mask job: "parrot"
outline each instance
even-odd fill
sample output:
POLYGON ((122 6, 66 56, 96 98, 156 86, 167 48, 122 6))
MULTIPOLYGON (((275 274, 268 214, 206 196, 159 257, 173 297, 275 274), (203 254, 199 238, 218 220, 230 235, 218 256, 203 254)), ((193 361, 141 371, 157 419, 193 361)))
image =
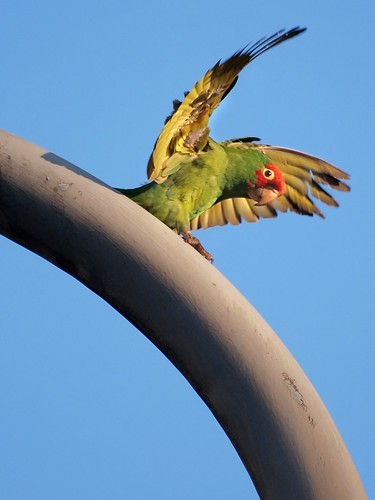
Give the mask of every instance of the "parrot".
POLYGON ((219 60, 195 85, 190 92, 186 92, 183 101, 173 100, 173 111, 166 119, 162 130, 156 141, 147 166, 148 183, 134 189, 116 189, 148 211, 174 231, 208 260, 213 262, 213 257, 190 231, 228 224, 238 224, 242 221, 255 222, 262 218, 275 218, 278 212, 292 211, 298 214, 325 217, 311 197, 331 206, 338 206, 337 200, 321 186, 325 186, 340 191, 350 191, 349 186, 343 181, 350 178, 348 174, 329 163, 311 155, 292 149, 259 143, 260 139, 252 136, 218 142, 210 137, 209 120, 214 111, 235 85, 241 70, 264 52, 304 32, 306 28, 296 27, 287 31, 281 30, 238 51, 224 61, 219 60))

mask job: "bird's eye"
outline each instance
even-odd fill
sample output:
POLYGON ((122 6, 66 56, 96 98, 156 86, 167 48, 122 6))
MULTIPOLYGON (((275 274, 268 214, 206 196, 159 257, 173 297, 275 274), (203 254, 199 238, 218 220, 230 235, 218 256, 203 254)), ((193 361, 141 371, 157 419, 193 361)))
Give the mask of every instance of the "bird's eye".
POLYGON ((273 170, 266 168, 264 168, 263 172, 263 176, 268 180, 272 180, 274 178, 275 174, 273 170))

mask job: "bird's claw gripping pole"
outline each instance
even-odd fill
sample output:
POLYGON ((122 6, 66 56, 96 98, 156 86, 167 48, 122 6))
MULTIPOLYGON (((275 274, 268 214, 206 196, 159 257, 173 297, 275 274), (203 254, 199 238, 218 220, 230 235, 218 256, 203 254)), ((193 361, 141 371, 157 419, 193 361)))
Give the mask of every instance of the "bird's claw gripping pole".
POLYGON ((211 262, 213 264, 214 260, 213 256, 206 250, 205 249, 198 238, 194 236, 189 232, 182 232, 181 235, 184 241, 190 245, 201 255, 207 260, 211 262))

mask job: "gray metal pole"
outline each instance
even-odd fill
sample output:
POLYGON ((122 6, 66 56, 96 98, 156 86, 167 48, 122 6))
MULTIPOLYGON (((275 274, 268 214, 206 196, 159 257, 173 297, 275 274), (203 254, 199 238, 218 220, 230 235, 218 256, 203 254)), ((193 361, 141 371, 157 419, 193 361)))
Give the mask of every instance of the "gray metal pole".
POLYGON ((47 259, 76 278, 108 302, 143 332, 170 360, 183 374, 209 407, 231 440, 253 480, 261 499, 323 499, 358 500, 367 498, 360 479, 340 434, 315 390, 297 363, 276 335, 249 303, 219 272, 161 223, 129 200, 113 191, 83 171, 51 153, 0 130, 0 233, 47 259))

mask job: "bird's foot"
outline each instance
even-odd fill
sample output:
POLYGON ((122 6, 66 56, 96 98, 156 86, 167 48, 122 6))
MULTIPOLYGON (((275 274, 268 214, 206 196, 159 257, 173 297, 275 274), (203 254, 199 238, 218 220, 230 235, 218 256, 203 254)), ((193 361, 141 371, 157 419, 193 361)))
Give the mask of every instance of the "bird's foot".
POLYGON ((194 236, 189 232, 182 232, 181 235, 184 241, 190 245, 204 257, 213 264, 214 260, 211 254, 205 250, 201 243, 200 243, 199 239, 194 236))

